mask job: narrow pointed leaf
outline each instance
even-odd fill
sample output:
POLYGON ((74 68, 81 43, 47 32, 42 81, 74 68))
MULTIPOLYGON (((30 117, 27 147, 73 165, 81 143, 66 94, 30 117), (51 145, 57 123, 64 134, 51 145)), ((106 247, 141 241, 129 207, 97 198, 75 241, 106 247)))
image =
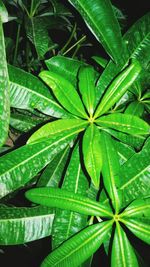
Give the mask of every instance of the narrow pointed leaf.
POLYGON ((53 72, 47 71, 42 71, 39 75, 42 80, 51 88, 55 96, 64 108, 74 115, 85 118, 87 117, 87 115, 84 109, 84 107, 78 94, 76 90, 72 84, 67 80, 61 76, 53 72))
POLYGON ((118 190, 120 186, 120 180, 119 173, 120 167, 119 162, 119 158, 116 151, 112 140, 110 135, 106 133, 103 132, 101 133, 102 137, 102 151, 103 161, 102 170, 103 180, 105 188, 107 191, 109 196, 112 201, 113 206, 117 214, 119 210, 121 205, 122 199, 122 192, 118 190))
POLYGON ((115 114, 111 114, 104 116, 103 116, 96 120, 96 122, 98 125, 106 127, 115 129, 115 130, 127 133, 133 135, 145 135, 150 133, 150 126, 145 121, 141 119, 136 116, 131 115, 127 114, 117 113, 113 113, 115 114))
POLYGON ((36 77, 20 69, 10 65, 8 65, 8 69, 10 82, 10 95, 11 107, 22 109, 33 110, 31 109, 36 109, 48 115, 53 116, 58 118, 61 117, 66 117, 70 116, 65 111, 54 99, 51 95, 47 87, 36 77))
POLYGON ((119 161, 120 165, 122 165, 135 154, 135 150, 129 146, 121 142, 119 142, 116 140, 114 140, 114 145, 117 151, 119 157, 119 161))
MULTIPOLYGON (((52 245, 53 249, 57 247, 63 242, 73 235, 78 232, 82 229, 87 225, 87 216, 71 211, 64 210, 60 209, 57 209, 56 212, 54 221, 53 225, 52 236, 53 236, 52 241, 52 245)), ((78 194, 82 194, 82 196, 87 196, 88 182, 87 178, 85 176, 82 171, 79 156, 79 146, 78 142, 76 146, 74 149, 64 178, 63 183, 61 188, 70 192, 76 193, 78 194)))
POLYGON ((145 218, 146 217, 150 218, 150 198, 145 198, 143 199, 138 199, 133 201, 124 211, 121 215, 121 217, 138 218, 143 218, 141 217, 145 218))
POLYGON ((58 188, 58 189, 48 187, 50 188, 40 188, 32 189, 27 191, 26 194, 27 199, 28 199, 38 204, 44 205, 50 207, 54 207, 63 209, 70 210, 81 213, 81 214, 90 215, 111 217, 111 210, 110 210, 103 205, 102 205, 95 201, 91 200, 88 198, 81 196, 83 195, 73 193, 63 189, 58 188))
POLYGON ((69 0, 70 3, 79 11, 81 15, 84 19, 87 25, 91 31, 97 39, 103 46, 107 53, 114 59, 116 63, 120 62, 120 56, 122 55, 123 51, 123 43, 120 29, 119 24, 114 13, 113 8, 110 1, 108 0, 96 0, 91 6, 91 2, 92 1, 88 0, 86 2, 83 0, 69 0))
POLYGON ((27 144, 32 143, 38 141, 43 138, 50 138, 57 134, 62 134, 64 131, 76 128, 77 126, 85 128, 87 123, 86 121, 78 119, 60 119, 53 122, 48 123, 43 126, 35 132, 31 136, 28 140, 27 144))
POLYGON ((135 254, 133 249, 125 233, 119 223, 117 223, 115 233, 112 247, 111 262, 111 267, 117 267, 115 266, 122 267, 139 267, 138 261, 135 254))
POLYGON ((95 118, 100 116, 107 112, 123 95, 125 93, 135 80, 139 74, 141 70, 141 67, 138 61, 134 60, 129 66, 118 75, 110 85, 108 88, 101 101, 97 108, 96 112, 94 116, 95 118))
POLYGON ((11 113, 10 122, 10 126, 17 130, 22 132, 26 132, 30 130, 36 126, 41 124, 42 122, 43 124, 43 119, 37 117, 33 117, 25 116, 21 114, 13 113, 11 113))
POLYGON ((54 137, 50 139, 46 138, 42 141, 37 143, 26 145, 11 152, 5 155, 0 158, 0 167, 1 165, 0 174, 0 198, 15 190, 23 186, 49 163, 54 157, 58 153, 66 147, 68 143, 72 141, 79 132, 83 130, 82 127, 77 127, 76 129, 64 132, 58 135, 52 136, 54 137))
POLYGON ((52 210, 48 208, 44 207, 22 208, 11 207, 1 206, 0 209, 0 229, 1 227, 0 236, 0 245, 11 245, 22 244, 48 236, 51 234, 53 219, 54 219, 54 215, 52 210))
POLYGON ((121 181, 121 185, 120 189, 122 190, 123 194, 123 205, 125 205, 129 203, 133 200, 137 198, 142 198, 149 195, 150 181, 150 164, 149 160, 150 156, 150 139, 148 139, 142 150, 138 153, 136 153, 121 167, 120 172, 121 181))
POLYGON ((121 223, 122 221, 126 226, 134 235, 148 244, 150 244, 150 226, 149 222, 150 222, 149 220, 148 223, 144 222, 138 218, 139 219, 131 219, 127 218, 125 219, 121 219, 121 223))
POLYGON ((100 173, 102 166, 102 162, 101 143, 101 134, 97 127, 93 124, 91 124, 87 129, 83 137, 83 151, 84 163, 87 171, 92 181, 96 188, 99 188, 100 180, 100 173))
POLYGON ((4 6, 3 3, 0 2, 0 146, 2 146, 5 142, 7 138, 8 134, 9 124, 10 108, 9 95, 9 80, 7 66, 5 48, 5 43, 4 39, 3 26, 2 22, 6 22, 7 20, 7 11, 6 11, 4 6))
POLYGON ((79 88, 82 98, 84 104, 90 116, 92 117, 94 111, 95 101, 95 72, 93 68, 91 67, 81 67, 79 73, 79 88))
POLYGON ((4 23, 8 22, 8 14, 7 10, 4 5, 2 0, 0 0, 0 18, 2 23, 4 23))
POLYGON ((111 227, 112 223, 111 220, 110 222, 106 222, 100 223, 90 226, 89 226, 62 244, 59 248, 55 250, 49 255, 47 257, 43 262, 41 266, 42 267, 54 266, 59 267, 70 267, 68 266, 74 267, 78 266, 81 264, 86 260, 94 253, 95 253, 102 243, 106 238, 107 234, 111 227))
POLYGON ((92 59, 94 59, 101 67, 105 68, 108 63, 108 59, 107 61, 106 59, 99 56, 93 56, 92 59))

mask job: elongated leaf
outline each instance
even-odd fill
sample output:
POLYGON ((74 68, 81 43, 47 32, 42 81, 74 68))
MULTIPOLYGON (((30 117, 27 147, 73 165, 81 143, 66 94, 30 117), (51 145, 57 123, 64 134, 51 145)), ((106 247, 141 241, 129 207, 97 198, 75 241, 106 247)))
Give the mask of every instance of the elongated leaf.
POLYGON ((150 198, 147 198, 143 199, 138 199, 133 201, 124 211, 121 215, 121 217, 140 218, 144 217, 143 218, 147 217, 150 218, 150 198))
POLYGON ((108 63, 108 61, 106 59, 99 56, 93 56, 92 59, 94 59, 101 67, 105 68, 108 63))
POLYGON ((93 68, 91 67, 81 67, 79 73, 79 89, 82 96, 83 103, 84 103, 87 110, 90 116, 92 117, 94 111, 95 101, 95 72, 93 68))
POLYGON ((7 11, 6 10, 2 2, 0 2, 0 146, 2 146, 5 142, 8 134, 9 124, 10 109, 9 96, 9 82, 7 66, 5 48, 5 43, 4 38, 3 27, 2 22, 6 22, 8 17, 7 11))
POLYGON ((119 171, 120 167, 119 162, 119 158, 116 151, 110 136, 109 134, 103 132, 101 133, 102 137, 102 151, 103 159, 102 172, 104 185, 108 193, 110 198, 112 201, 113 206, 117 214, 119 210, 121 205, 122 199, 122 192, 118 190, 120 186, 120 182, 119 171))
POLYGON ((101 134, 97 127, 93 124, 91 124, 87 129, 83 137, 83 152, 84 162, 86 169, 92 180, 92 181, 96 188, 97 189, 99 188, 100 180, 100 173, 102 166, 102 161, 101 142, 101 134))
POLYGON ((26 145, 7 154, 0 158, 0 167, 1 165, 0 174, 0 197, 2 197, 22 186, 28 182, 32 178, 50 162, 54 157, 58 153, 66 147, 69 142, 73 140, 73 139, 79 132, 83 130, 82 127, 77 127, 76 129, 64 132, 59 135, 55 135, 50 139, 47 138, 40 142, 32 144, 26 145))
POLYGON ((149 139, 143 148, 139 153, 136 153, 121 167, 120 172, 121 181, 121 185, 120 189, 122 190, 123 194, 123 201, 124 205, 128 204, 129 203, 133 200, 137 198, 142 198, 149 195, 150 181, 150 164, 149 160, 150 156, 150 141, 149 139))
POLYGON ((54 158, 47 166, 40 177, 40 178, 37 184, 37 187, 49 186, 52 187, 58 187, 60 181, 62 177, 62 173, 66 164, 66 163, 68 156, 69 148, 67 145, 67 147, 55 156, 54 158))
POLYGON ((125 144, 124 144, 121 142, 116 141, 118 140, 114 140, 114 145, 117 151, 119 158, 120 165, 122 165, 130 158, 135 154, 135 150, 129 146, 125 144))
POLYGON ((84 19, 87 25, 99 42, 102 44, 106 51, 117 63, 120 62, 120 56, 122 55, 123 49, 123 42, 122 40, 120 28, 118 22, 116 18, 110 1, 108 0, 96 0, 92 5, 90 0, 85 1, 83 0, 69 0, 70 4, 71 2, 75 8, 79 11, 81 15, 84 19))
POLYGON ((105 222, 96 224, 88 227, 77 234, 70 239, 63 243, 59 248, 55 250, 49 255, 47 257, 43 262, 41 266, 42 267, 54 266, 69 267, 69 266, 74 267, 78 266, 84 262, 86 260, 97 250, 105 239, 109 230, 110 230, 112 224, 111 220, 110 222, 105 222))
POLYGON ((54 215, 52 210, 48 208, 39 206, 40 207, 27 208, 23 208, 9 207, 4 206, 0 207, 0 226, 1 230, 0 235, 0 244, 3 245, 7 245, 22 244, 28 242, 48 236, 51 234, 52 225, 53 221, 54 215), (17 230, 17 235, 16 233, 17 230))
POLYGON ((139 267, 139 265, 136 256, 132 247, 125 233, 121 227, 119 223, 117 223, 113 242, 111 258, 111 267, 117 267, 115 266, 122 267, 139 267))
POLYGON ((39 0, 32 0, 30 8, 30 16, 34 16, 34 14, 35 14, 37 9, 41 3, 41 1, 39 0))
POLYGON ((60 119, 53 122, 48 123, 43 126, 34 133, 31 136, 28 140, 27 144, 32 143, 38 141, 43 138, 50 138, 57 134, 62 134, 65 130, 69 130, 77 127, 78 126, 84 127, 83 128, 83 130, 86 126, 87 122, 83 120, 77 119, 60 119))
POLYGON ((61 76, 55 73, 48 71, 42 71, 39 76, 48 86, 50 86, 53 91, 53 92, 58 100, 61 104, 63 106, 71 113, 78 116, 85 118, 87 118, 87 115, 84 109, 83 105, 79 96, 77 92, 71 83, 61 76))
POLYGON ((48 89, 39 79, 32 75, 20 69, 10 65, 8 65, 9 76, 10 82, 10 95, 11 107, 15 107, 15 108, 31 110, 33 109, 37 109, 48 115, 50 115, 56 117, 68 117, 69 115, 59 104, 55 102, 54 98, 53 98, 48 90, 48 89))
POLYGON ((50 188, 37 188, 29 190, 26 193, 26 197, 30 200, 38 204, 44 205, 50 207, 55 207, 63 209, 70 210, 81 213, 81 214, 90 215, 112 217, 111 210, 110 210, 104 206, 95 201, 91 200, 88 198, 81 196, 83 195, 73 193, 63 189, 58 189, 52 188, 48 187, 50 188))
POLYGON ((134 116, 142 117, 144 110, 144 105, 138 101, 133 101, 135 102, 131 102, 126 109, 125 112, 127 114, 136 115, 134 116))
POLYGON ((139 219, 131 219, 127 218, 125 219, 121 219, 121 222, 123 222, 133 234, 145 242, 149 244, 150 244, 150 226, 149 222, 150 222, 149 220, 148 223, 144 223, 147 221, 145 219, 145 222, 144 222, 138 218, 139 219))
POLYGON ((129 66, 118 75, 110 85, 108 88, 101 101, 97 108, 96 112, 94 116, 95 118, 100 116, 107 112, 121 97, 125 93, 135 80, 139 74, 141 70, 141 67, 138 61, 134 60, 129 66))
POLYGON ((133 135, 145 135, 150 133, 150 127, 145 121, 141 119, 136 116, 125 114, 119 113, 115 113, 109 115, 103 116, 96 120, 96 123, 98 123, 98 125, 110 128, 127 133, 133 135))
POLYGON ((14 113, 14 115, 12 112, 10 119, 10 126, 17 130, 18 130, 22 132, 26 132, 38 125, 42 123, 43 123, 44 120, 40 118, 34 117, 25 116, 21 114, 14 113))
MULTIPOLYGON (((66 240, 73 235, 78 232, 82 229, 87 225, 87 216, 77 213, 70 211, 65 210, 57 209, 53 225, 52 234, 53 238, 52 241, 52 245, 53 249, 60 245, 62 242, 66 240)), ((76 193, 78 194, 82 194, 82 196, 87 196, 88 182, 87 178, 84 175, 82 171, 79 156, 79 144, 77 143, 76 147, 75 147, 69 163, 69 165, 66 171, 65 177, 61 188, 70 192, 76 193)))
POLYGON ((136 22, 127 32, 124 36, 123 38, 126 44, 127 50, 128 52, 125 57, 125 58, 120 57, 122 58, 122 62, 118 65, 114 64, 114 62, 110 61, 106 68, 100 77, 97 84, 97 92, 98 90, 97 99, 97 103, 107 87, 117 74, 125 67, 129 60, 129 58, 136 57, 136 53, 138 57, 138 59, 142 65, 144 60, 145 61, 149 60, 149 56, 147 56, 149 43, 148 41, 149 37, 150 30, 149 28, 150 22, 149 24, 150 16, 148 12, 146 15, 145 15, 136 22), (145 51, 147 55, 142 55, 143 53, 141 52, 145 51))
POLYGON ((82 65, 86 65, 84 62, 74 59, 71 58, 58 55, 58 56, 51 57, 51 58, 45 61, 45 63, 48 69, 53 72, 65 77, 68 81, 70 81, 76 88, 77 82, 77 74, 79 69, 82 65))

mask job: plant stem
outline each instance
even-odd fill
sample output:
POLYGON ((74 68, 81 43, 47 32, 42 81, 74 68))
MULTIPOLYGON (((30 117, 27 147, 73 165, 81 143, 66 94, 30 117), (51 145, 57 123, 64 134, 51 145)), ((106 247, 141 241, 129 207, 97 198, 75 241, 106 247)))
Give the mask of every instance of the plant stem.
POLYGON ((62 54, 65 55, 70 51, 76 46, 81 43, 86 39, 86 36, 85 35, 80 39, 66 51, 62 54))
POLYGON ((16 38, 16 44, 14 53, 13 64, 15 65, 17 57, 18 48, 19 44, 19 39, 21 26, 19 23, 18 26, 16 38))
POLYGON ((72 40, 74 36, 76 29, 76 22, 74 26, 74 27, 70 36, 68 40, 61 50, 60 51, 61 54, 63 54, 65 50, 72 40))

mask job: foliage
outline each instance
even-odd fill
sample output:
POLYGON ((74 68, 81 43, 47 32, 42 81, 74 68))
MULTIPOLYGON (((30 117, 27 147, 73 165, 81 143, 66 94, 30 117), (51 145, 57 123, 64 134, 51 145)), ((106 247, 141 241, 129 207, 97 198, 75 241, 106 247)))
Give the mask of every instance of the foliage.
POLYGON ((140 18, 122 37, 121 29, 117 19, 122 13, 108 0, 90 1, 72 0, 66 5, 54 0, 46 1, 16 1, 0 1, 0 48, 1 53, 0 74, 1 89, 0 94, 0 142, 1 148, 0 167, 0 195, 1 199, 0 214, 0 223, 1 227, 0 240, 1 245, 21 244, 52 235, 52 251, 41 263, 41 267, 56 266, 66 267, 87 266, 92 266, 92 257, 103 243, 107 254, 111 255, 111 266, 128 267, 139 266, 139 258, 132 242, 132 234, 146 243, 150 244, 150 197, 149 193, 150 185, 150 129, 148 115, 150 109, 149 74, 150 59, 149 54, 150 44, 149 13, 140 18), (93 65, 81 54, 76 57, 85 35, 78 40, 78 35, 81 30, 72 21, 71 4, 80 13, 86 24, 110 58, 109 62, 100 55, 93 55, 93 65), (63 31, 64 25, 71 35, 62 48, 51 40, 52 29, 56 28, 63 31), (14 43, 13 36, 5 36, 4 32, 11 23, 17 27, 16 45, 8 46, 9 42, 14 43), (12 200, 17 200, 17 194, 25 191, 24 203, 28 199, 28 206, 20 207, 10 205, 12 200), (64 56, 75 47, 72 57, 64 56), (23 36, 26 44, 21 52, 21 45, 23 36), (9 49, 13 50, 14 57, 9 56, 9 49), (14 140, 10 146, 10 138, 13 133, 14 140), (17 18, 12 14, 17 10, 17 18), (38 77, 30 73, 39 73, 38 77))

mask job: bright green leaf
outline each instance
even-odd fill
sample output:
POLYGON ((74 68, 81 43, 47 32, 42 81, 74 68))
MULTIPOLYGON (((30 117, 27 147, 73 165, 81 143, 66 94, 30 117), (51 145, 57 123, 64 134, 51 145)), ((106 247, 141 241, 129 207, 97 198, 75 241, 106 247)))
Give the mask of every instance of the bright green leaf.
POLYGON ((137 199, 132 202, 131 203, 123 212, 121 215, 121 217, 139 218, 140 218, 144 217, 143 218, 147 217, 150 218, 150 198, 146 198, 142 199, 137 199))
POLYGON ((2 0, 0 0, 0 24, 1 22, 4 23, 8 22, 8 14, 7 10, 4 5, 2 0))

